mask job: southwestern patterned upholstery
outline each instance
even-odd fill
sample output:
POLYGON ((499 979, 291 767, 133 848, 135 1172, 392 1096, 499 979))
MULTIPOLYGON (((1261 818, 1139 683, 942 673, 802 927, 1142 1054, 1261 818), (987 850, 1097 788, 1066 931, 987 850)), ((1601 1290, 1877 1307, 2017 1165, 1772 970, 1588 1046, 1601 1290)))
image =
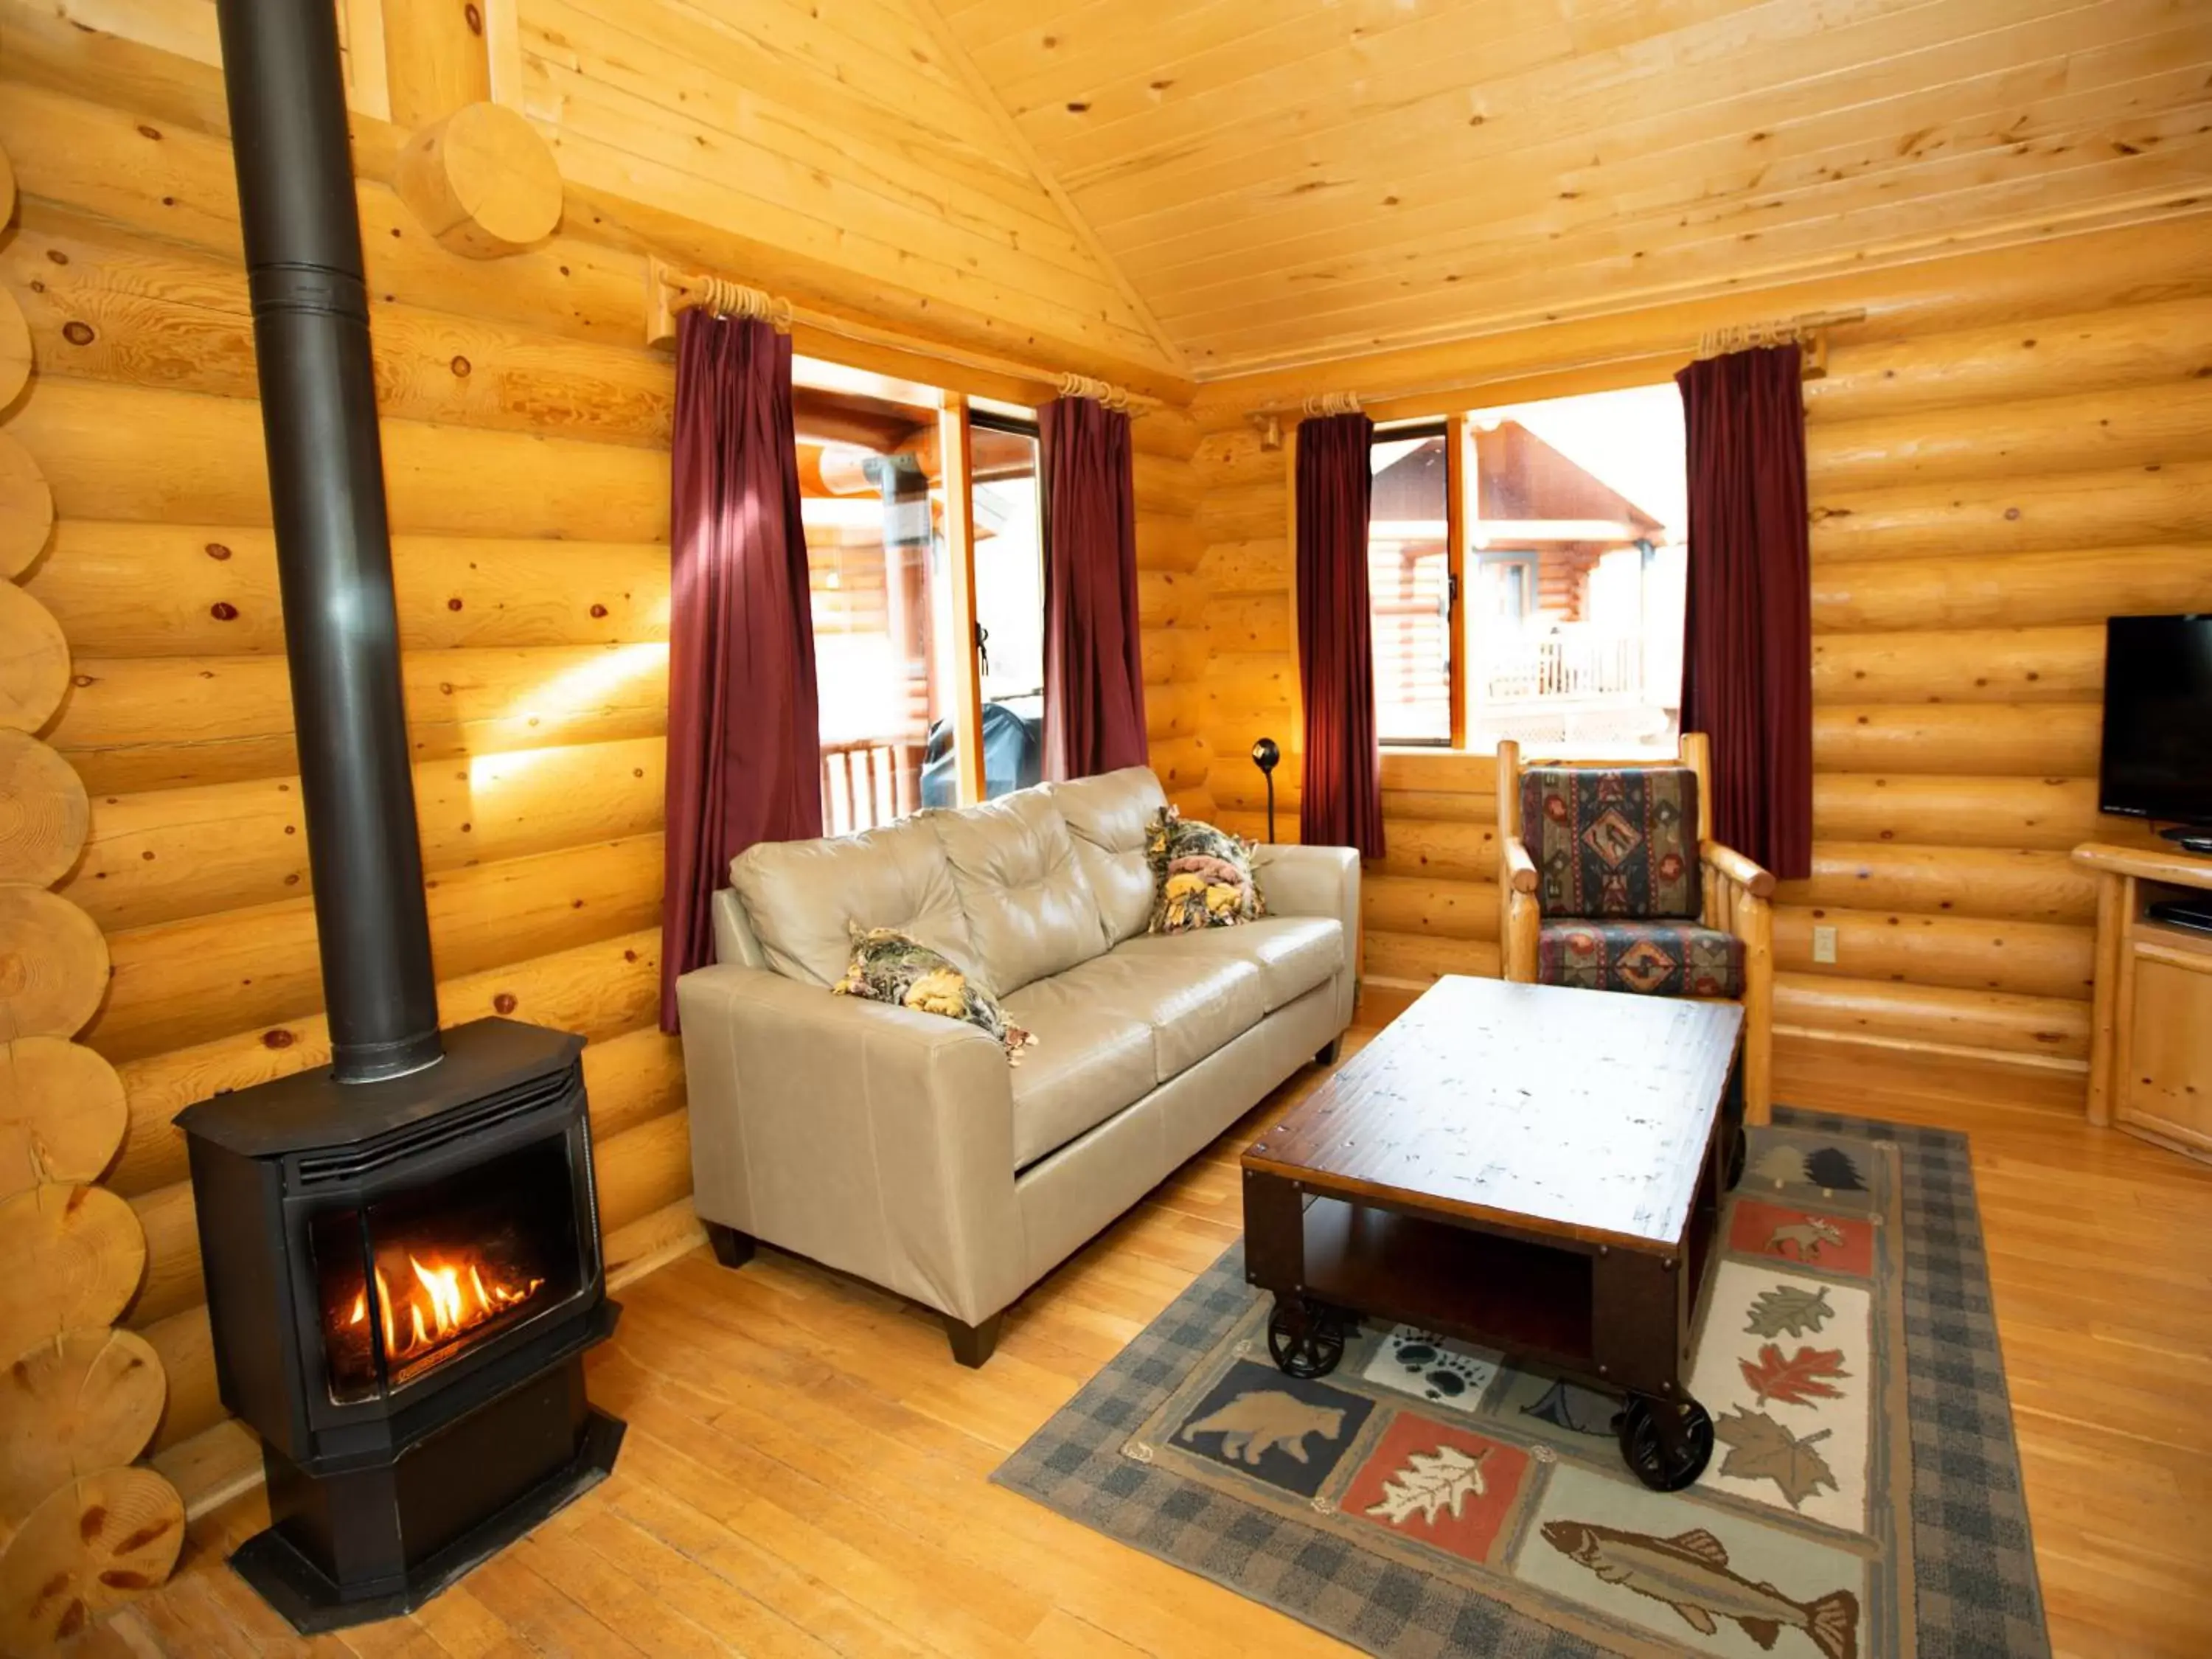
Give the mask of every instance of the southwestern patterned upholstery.
POLYGON ((1547 920, 1540 924, 1537 981, 1544 984, 1654 995, 1740 999, 1745 992, 1745 949, 1743 941, 1729 933, 1684 921, 1547 920))
POLYGON ((1651 995, 1741 998, 1744 992, 1743 943, 1728 933, 1698 925, 1703 886, 1697 848, 1698 778, 1689 766, 1644 768, 1530 767, 1522 774, 1521 830, 1540 882, 1537 980, 1541 983, 1651 995))
POLYGON ((1775 877, 1735 850, 1700 834, 1701 797, 1710 787, 1710 744, 1704 733, 1685 732, 1672 759, 1660 762, 1523 765, 1517 740, 1502 739, 1498 747, 1500 969, 1509 981, 1582 990, 1732 1000, 1745 1009, 1741 1068, 1747 1121, 1765 1123, 1771 1101, 1772 910, 1775 877))
POLYGON ((1694 769, 1678 766, 1626 769, 1530 767, 1522 775, 1521 835, 1540 876, 1540 906, 1545 918, 1697 919, 1701 913, 1702 884, 1697 849, 1698 782, 1694 769))

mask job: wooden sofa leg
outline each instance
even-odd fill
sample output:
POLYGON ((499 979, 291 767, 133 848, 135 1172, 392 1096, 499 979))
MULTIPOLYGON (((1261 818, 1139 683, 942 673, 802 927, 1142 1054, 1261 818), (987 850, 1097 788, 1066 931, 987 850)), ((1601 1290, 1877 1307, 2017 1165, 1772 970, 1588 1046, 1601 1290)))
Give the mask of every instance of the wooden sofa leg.
POLYGON ((716 1258, 722 1266, 728 1268, 741 1267, 753 1257, 757 1242, 751 1236, 720 1224, 706 1222, 704 1227, 716 1258))
POLYGON ((980 1369, 994 1355, 1004 1318, 1003 1310, 975 1325, 968 1325, 947 1315, 946 1328, 953 1356, 958 1364, 972 1369, 980 1369))
POLYGON ((1341 1036, 1333 1039, 1317 1052, 1315 1057, 1315 1064, 1325 1066, 1335 1065, 1340 1056, 1341 1045, 1341 1036))

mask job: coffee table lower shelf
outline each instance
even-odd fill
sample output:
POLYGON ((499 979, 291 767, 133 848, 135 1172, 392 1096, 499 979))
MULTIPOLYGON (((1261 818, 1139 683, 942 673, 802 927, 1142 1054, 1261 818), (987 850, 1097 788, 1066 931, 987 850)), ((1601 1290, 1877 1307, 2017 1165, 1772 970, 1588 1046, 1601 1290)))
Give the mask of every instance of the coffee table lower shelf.
POLYGON ((1269 1348, 1286 1374, 1317 1378, 1333 1370, 1359 1316, 1409 1325, 1502 1353, 1513 1363, 1626 1397, 1618 1426, 1625 1461, 1641 1480, 1660 1490, 1680 1490, 1700 1474, 1713 1446, 1711 1419, 1686 1390, 1690 1336, 1714 1238, 1717 1190, 1696 1207, 1685 1255, 1528 1235, 1504 1225, 1464 1224, 1370 1202, 1318 1194, 1277 1176, 1246 1170, 1247 1279, 1276 1297, 1269 1348))

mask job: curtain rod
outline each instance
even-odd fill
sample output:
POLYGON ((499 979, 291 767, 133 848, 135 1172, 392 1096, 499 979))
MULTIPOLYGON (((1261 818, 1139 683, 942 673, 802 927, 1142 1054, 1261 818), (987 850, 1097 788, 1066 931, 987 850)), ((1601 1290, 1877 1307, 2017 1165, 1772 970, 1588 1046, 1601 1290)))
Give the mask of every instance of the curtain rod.
POLYGON ((648 261, 646 336, 648 347, 673 341, 678 313, 696 308, 765 320, 785 334, 799 328, 1021 381, 1057 396, 1088 398, 1139 418, 1162 406, 1162 401, 1094 378, 1054 370, 795 306, 791 301, 712 274, 686 272, 653 256, 648 261))
MULTIPOLYGON (((1355 412, 1371 406, 1453 393, 1474 394, 1485 386, 1667 357, 1676 349, 1662 344, 1647 349, 1620 351, 1522 368, 1479 379, 1455 379, 1395 388, 1380 394, 1334 391, 1262 405, 1246 411, 1244 419, 1261 434, 1262 448, 1279 448, 1283 425, 1307 417, 1355 412)), ((1805 313, 1791 318, 1705 331, 1698 337, 1692 355, 1700 359, 1756 345, 1797 343, 1809 345, 1804 379, 1825 378, 1828 330, 1864 321, 1868 313, 1862 307, 1805 313)))

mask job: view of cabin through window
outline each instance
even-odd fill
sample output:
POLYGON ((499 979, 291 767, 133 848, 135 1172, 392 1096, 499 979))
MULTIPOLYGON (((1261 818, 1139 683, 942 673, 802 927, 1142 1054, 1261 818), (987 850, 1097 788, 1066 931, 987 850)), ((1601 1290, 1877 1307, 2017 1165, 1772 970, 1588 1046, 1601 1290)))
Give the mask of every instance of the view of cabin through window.
MULTIPOLYGON (((975 648, 963 625, 946 522, 936 394, 807 362, 793 400, 817 660, 824 834, 845 834, 890 822, 924 807, 959 805, 958 756, 965 653, 975 648)), ((971 413, 976 623, 980 640, 985 794, 996 795, 1040 781, 1043 716, 1042 545, 1035 426, 1010 416, 971 413)))
POLYGON ((1453 653, 1459 653, 1467 747, 1481 750, 1513 737, 1530 753, 1566 758, 1671 754, 1679 729, 1686 520, 1685 445, 1680 396, 1671 384, 1480 410, 1466 417, 1464 453, 1452 467, 1447 428, 1384 428, 1374 439, 1369 562, 1379 735, 1386 744, 1441 744, 1451 740, 1453 653), (1459 604, 1452 604, 1449 491, 1462 495, 1459 604))
POLYGON ((1385 743, 1449 744, 1453 734, 1449 699, 1451 647, 1446 433, 1441 425, 1414 429, 1378 432, 1370 449, 1373 488, 1369 533, 1369 582, 1379 737, 1385 743))
POLYGON ((1044 705, 1044 613, 1042 520, 1037 439, 1034 425, 978 414, 971 418, 976 623, 981 631, 984 794, 988 799, 1041 781, 1044 705))

